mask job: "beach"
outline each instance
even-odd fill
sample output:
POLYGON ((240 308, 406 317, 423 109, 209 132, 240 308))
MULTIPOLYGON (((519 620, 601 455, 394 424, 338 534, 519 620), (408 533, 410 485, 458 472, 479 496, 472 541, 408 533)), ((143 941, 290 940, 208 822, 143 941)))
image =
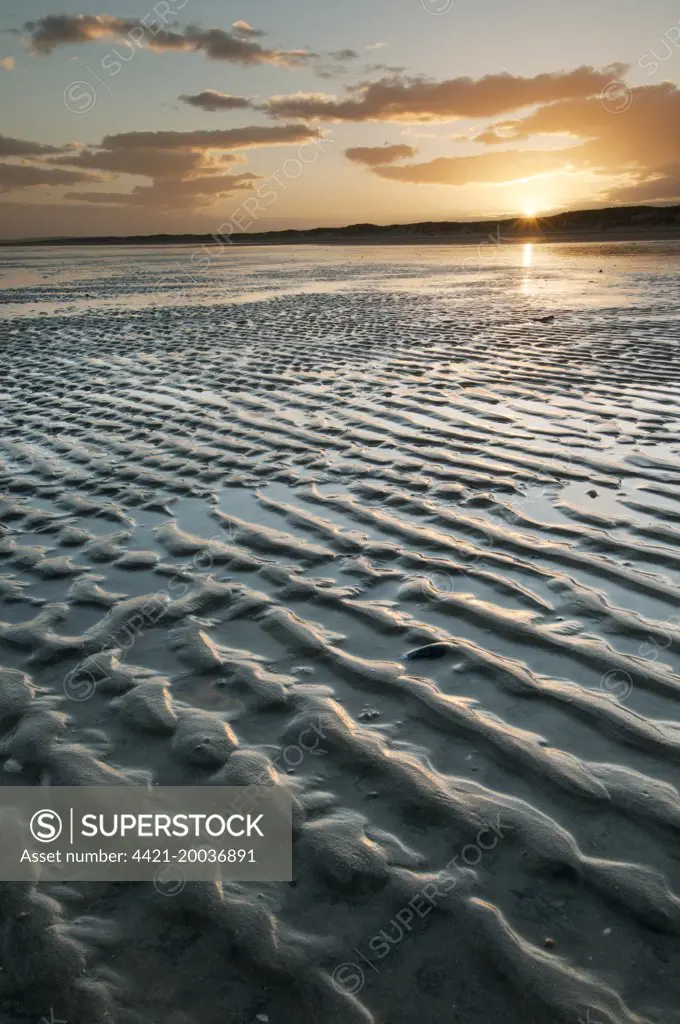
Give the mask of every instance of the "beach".
POLYGON ((1 247, 2 374, 0 385, 0 776, 1 785, 282 786, 293 796, 293 878, 289 881, 209 883, 0 882, 0 1018, 129 1024, 667 1024, 679 1023, 680 635, 680 241, 514 244, 486 239, 474 245, 1 247))

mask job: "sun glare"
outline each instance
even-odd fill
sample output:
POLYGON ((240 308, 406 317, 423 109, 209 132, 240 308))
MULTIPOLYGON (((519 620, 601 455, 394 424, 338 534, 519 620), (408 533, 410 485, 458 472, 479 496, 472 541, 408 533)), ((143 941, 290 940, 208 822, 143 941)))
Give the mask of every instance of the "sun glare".
POLYGON ((536 218, 537 210, 536 206, 526 205, 523 211, 523 217, 530 219, 536 218))

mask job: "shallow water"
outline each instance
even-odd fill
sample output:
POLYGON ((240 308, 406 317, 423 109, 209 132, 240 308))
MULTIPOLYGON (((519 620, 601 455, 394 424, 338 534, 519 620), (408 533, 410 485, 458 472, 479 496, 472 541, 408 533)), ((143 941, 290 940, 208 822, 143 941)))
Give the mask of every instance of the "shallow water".
POLYGON ((3 375, 0 386, 0 750, 2 784, 89 784, 111 765, 123 779, 142 769, 164 785, 208 783, 216 772, 179 755, 173 732, 196 707, 230 723, 241 746, 219 770, 218 781, 252 782, 264 765, 295 793, 294 883, 190 884, 171 899, 148 884, 0 886, 3 934, 0 1009, 11 1021, 49 1019, 176 1024, 322 1022, 540 1024, 679 1022, 680 596, 680 243, 517 246, 491 243, 475 247, 19 248, 0 249, 3 375), (128 616, 155 594, 168 595, 167 612, 125 651, 101 653, 109 608, 128 616), (76 701, 64 680, 93 655, 110 681, 76 701), (311 722, 325 734, 320 753, 286 757, 311 722), (442 658, 403 660, 404 653, 442 639, 451 645, 442 658), (150 674, 166 686, 162 712, 150 674), (28 681, 37 688, 28 702, 16 704, 28 681))

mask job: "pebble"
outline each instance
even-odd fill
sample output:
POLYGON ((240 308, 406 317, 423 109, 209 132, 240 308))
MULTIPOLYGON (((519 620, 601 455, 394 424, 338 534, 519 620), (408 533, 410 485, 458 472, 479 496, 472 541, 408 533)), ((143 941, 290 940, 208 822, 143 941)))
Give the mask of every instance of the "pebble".
POLYGON ((425 645, 407 652, 403 657, 403 660, 414 660, 427 659, 429 660, 442 657, 453 650, 453 645, 444 641, 440 641, 425 645))

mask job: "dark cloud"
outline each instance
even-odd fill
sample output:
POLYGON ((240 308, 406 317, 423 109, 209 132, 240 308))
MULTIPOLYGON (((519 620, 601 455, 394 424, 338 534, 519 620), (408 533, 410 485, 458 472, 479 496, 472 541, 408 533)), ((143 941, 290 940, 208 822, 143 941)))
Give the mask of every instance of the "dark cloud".
POLYGON ((383 63, 374 63, 369 65, 364 65, 363 70, 363 74, 368 75, 374 75, 378 73, 384 76, 389 76, 390 78, 399 77, 406 75, 407 70, 405 66, 399 65, 390 65, 383 63))
POLYGON ((74 171, 56 172, 71 175, 66 183, 88 180, 102 180, 101 176, 88 179, 85 172, 103 171, 111 175, 135 175, 151 179, 151 183, 137 185, 129 191, 84 191, 67 193, 66 199, 86 204, 163 208, 170 214, 202 209, 238 191, 251 188, 259 176, 251 172, 224 173, 225 169, 245 160, 240 151, 248 148, 309 143, 320 137, 319 132, 304 125, 253 126, 237 129, 180 132, 170 131, 130 132, 106 136, 98 146, 76 149, 67 154, 49 158, 50 163, 80 169, 80 177, 74 171))
POLYGON ((0 135, 0 157, 30 157, 37 158, 51 154, 56 154, 64 152, 64 147, 59 148, 41 143, 23 140, 0 135))
POLYGON ((209 89, 194 95, 181 94, 178 99, 187 104, 200 109, 211 112, 226 110, 244 109, 252 106, 251 101, 244 97, 236 96, 219 92, 215 90, 209 89))
POLYGON ((341 49, 336 51, 332 51, 328 54, 333 60, 340 61, 344 61, 358 59, 359 55, 357 52, 351 49, 341 49))
POLYGON ((25 23, 24 28, 30 35, 30 44, 34 53, 48 55, 58 46, 82 44, 103 39, 124 40, 135 47, 146 47, 157 52, 170 51, 185 51, 204 52, 209 58, 247 65, 270 63, 285 66, 296 66, 310 59, 313 55, 304 50, 275 50, 264 47, 253 38, 262 34, 244 22, 236 22, 232 33, 218 28, 204 29, 189 24, 182 32, 167 28, 157 20, 115 17, 110 15, 78 15, 58 14, 25 23))
POLYGON ((224 171, 227 166, 244 159, 237 151, 250 148, 305 143, 318 136, 318 131, 301 125, 279 126, 268 125, 234 129, 179 132, 167 131, 132 132, 105 136, 99 146, 79 149, 47 160, 52 164, 94 171, 143 176, 155 179, 192 179, 224 171))
POLYGON ((150 185, 137 186, 130 193, 110 192, 72 192, 66 193, 65 199, 98 204, 119 205, 129 207, 152 207, 165 209, 169 212, 184 212, 203 208, 238 191, 252 189, 254 181, 261 180, 260 176, 250 173, 239 175, 221 175, 191 178, 183 180, 165 179, 156 180, 150 185))
POLYGON ((104 136, 100 148, 105 150, 140 149, 184 150, 197 149, 219 149, 226 150, 300 143, 319 137, 319 131, 304 125, 291 124, 279 126, 253 126, 241 128, 187 131, 143 131, 122 133, 104 136))
POLYGON ((191 26, 185 30, 184 37, 189 44, 186 48, 205 52, 210 59, 225 60, 243 64, 271 63, 283 66, 297 66, 311 59, 314 55, 302 49, 284 51, 265 49, 259 44, 216 28, 204 30, 191 26))
POLYGON ((24 28, 30 35, 30 45, 34 54, 49 55, 59 46, 83 44, 103 39, 128 39, 136 46, 148 46, 154 49, 182 50, 192 48, 188 40, 183 34, 163 27, 157 21, 146 24, 137 18, 117 18, 110 15, 75 15, 60 14, 46 16, 36 21, 25 22, 24 28))
POLYGON ((529 78, 504 73, 486 76, 476 80, 466 77, 441 82, 393 77, 359 85, 348 91, 347 98, 340 100, 321 94, 302 94, 272 98, 262 106, 272 117, 316 119, 331 121, 443 121, 461 118, 494 117, 520 108, 572 98, 598 95, 613 79, 624 73, 625 65, 614 65, 601 71, 585 66, 566 72, 540 74, 529 78))
POLYGON ((355 50, 347 48, 342 48, 327 53, 324 58, 317 61, 314 65, 313 71, 317 77, 325 80, 343 76, 349 72, 348 64, 358 59, 360 55, 355 50))
POLYGON ((219 170, 238 159, 235 154, 220 154, 219 158, 211 157, 200 150, 183 149, 167 150, 140 147, 129 149, 84 149, 66 156, 50 159, 50 163, 92 170, 107 171, 116 174, 126 174, 158 178, 181 178, 210 170, 219 170))
POLYGON ((386 145, 376 147, 355 147, 344 150, 346 157, 350 160, 368 167, 390 164, 400 160, 412 157, 417 153, 417 148, 404 144, 386 145))
POLYGON ((54 186, 71 185, 79 183, 94 183, 102 180, 102 176, 54 168, 45 168, 27 164, 15 164, 0 162, 0 192, 6 192, 39 186, 54 186))

